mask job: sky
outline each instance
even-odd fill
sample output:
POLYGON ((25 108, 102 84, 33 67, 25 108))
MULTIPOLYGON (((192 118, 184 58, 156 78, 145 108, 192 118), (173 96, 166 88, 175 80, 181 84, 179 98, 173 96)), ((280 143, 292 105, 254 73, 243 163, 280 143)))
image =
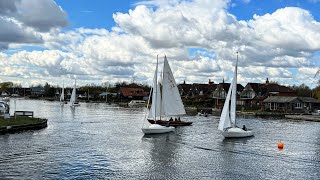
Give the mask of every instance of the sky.
POLYGON ((147 0, 143 1, 113 0, 104 1, 98 0, 11 0, 0 2, 0 82, 12 81, 25 87, 48 83, 54 86, 72 86, 76 77, 78 85, 85 85, 122 82, 133 82, 151 85, 158 54, 160 65, 166 54, 177 83, 207 83, 209 79, 215 83, 226 82, 231 82, 237 56, 235 52, 239 52, 238 82, 245 86, 248 82, 264 83, 267 78, 271 81, 290 86, 305 84, 312 88, 316 86, 320 76, 314 77, 320 66, 320 0, 270 0, 266 1, 256 0, 147 0))

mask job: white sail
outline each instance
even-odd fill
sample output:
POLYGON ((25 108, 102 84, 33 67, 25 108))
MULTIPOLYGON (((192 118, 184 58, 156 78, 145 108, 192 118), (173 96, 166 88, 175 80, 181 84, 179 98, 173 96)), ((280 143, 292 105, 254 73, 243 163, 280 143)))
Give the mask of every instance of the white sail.
POLYGON ((162 83, 162 110, 163 114, 167 116, 174 115, 182 115, 186 114, 183 103, 182 102, 181 97, 178 90, 173 74, 167 60, 166 55, 164 58, 163 74, 162 83))
POLYGON ((235 68, 233 80, 231 86, 230 84, 231 92, 231 105, 230 114, 231 120, 231 124, 234 128, 236 125, 236 104, 237 88, 237 71, 238 61, 238 57, 237 60, 235 68))
POLYGON ((230 87, 224 104, 222 112, 220 118, 218 129, 222 131, 226 128, 231 127, 230 110, 229 112, 230 108, 231 91, 232 88, 230 87))
POLYGON ((73 88, 70 100, 71 105, 76 102, 76 82, 75 80, 74 88, 73 88))
POLYGON ((63 84, 62 91, 60 97, 60 102, 63 102, 64 100, 64 86, 63 84))
POLYGON ((149 114, 148 119, 155 119, 156 116, 158 120, 161 114, 162 116, 161 109, 161 97, 159 83, 153 90, 152 98, 152 102, 149 114))
POLYGON ((161 97, 160 84, 158 84, 158 78, 157 80, 158 72, 158 61, 157 64, 154 76, 152 92, 152 102, 148 117, 148 119, 157 119, 154 117, 160 117, 161 113, 161 97))
POLYGON ((223 108, 220 118, 218 129, 222 131, 226 128, 233 127, 235 127, 236 119, 236 102, 237 84, 237 72, 238 58, 235 67, 234 76, 231 84, 229 88, 228 92, 223 108))

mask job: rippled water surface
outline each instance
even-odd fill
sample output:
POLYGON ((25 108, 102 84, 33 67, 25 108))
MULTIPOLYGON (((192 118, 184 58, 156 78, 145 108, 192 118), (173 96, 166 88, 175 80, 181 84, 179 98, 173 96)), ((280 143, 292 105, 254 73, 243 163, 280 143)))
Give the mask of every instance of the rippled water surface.
POLYGON ((168 134, 144 136, 141 130, 145 114, 144 109, 129 109, 106 104, 82 103, 80 107, 73 109, 66 105, 62 107, 56 102, 29 100, 16 100, 16 107, 11 99, 11 111, 18 110, 29 110, 34 111, 36 117, 48 118, 48 127, 44 129, 0 136, 0 179, 152 179, 320 179, 320 123, 314 122, 278 120, 250 119, 239 119, 239 125, 246 124, 248 128, 252 128, 257 132, 253 138, 237 139, 224 139, 217 129, 218 123, 218 117, 209 117, 187 116, 181 119, 194 122, 192 126, 176 128, 175 132, 168 134), (280 141, 284 142, 284 150, 278 150, 276 144, 280 141))

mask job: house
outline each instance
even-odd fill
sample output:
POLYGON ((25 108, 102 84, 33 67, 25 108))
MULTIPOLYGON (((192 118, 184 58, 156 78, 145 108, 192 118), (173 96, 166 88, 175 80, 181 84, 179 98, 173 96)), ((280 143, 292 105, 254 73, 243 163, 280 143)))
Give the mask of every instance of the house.
POLYGON ((241 103, 240 103, 243 109, 253 109, 255 110, 264 108, 263 101, 267 98, 273 96, 282 96, 295 97, 297 96, 295 92, 290 88, 285 86, 274 83, 269 83, 268 77, 265 83, 248 83, 240 94, 240 99, 241 103))
POLYGON ((121 88, 120 89, 120 97, 121 99, 134 100, 142 100, 144 98, 145 94, 144 90, 143 88, 135 87, 123 87, 121 88))
POLYGON ((186 84, 185 80, 183 84, 180 84, 177 86, 180 94, 181 98, 186 98, 191 97, 191 93, 189 93, 192 88, 192 85, 190 84, 186 84))
POLYGON ((187 84, 186 85, 185 80, 183 84, 179 84, 178 87, 178 88, 181 98, 192 99, 196 98, 200 98, 205 97, 206 99, 208 98, 212 98, 212 95, 217 86, 218 85, 213 83, 209 78, 209 80, 208 84, 192 83, 194 84, 187 84))
POLYGON ((104 92, 103 92, 99 94, 99 98, 101 99, 105 99, 108 100, 105 98, 110 97, 115 97, 119 94, 118 93, 104 92))
MULTIPOLYGON (((214 107, 217 109, 222 109, 228 92, 230 87, 230 83, 225 83, 224 81, 221 83, 219 83, 214 91, 212 96, 215 101, 215 103, 214 107)), ((243 90, 244 88, 241 84, 237 84, 237 99, 238 99, 240 94, 243 90)), ((242 105, 239 103, 241 102, 237 100, 237 105, 242 105)))
POLYGON ((206 92, 206 86, 209 84, 203 84, 196 83, 192 84, 192 85, 188 93, 189 96, 194 97, 199 96, 203 96, 206 92))
POLYGON ((38 86, 36 87, 31 87, 31 95, 39 97, 39 96, 43 96, 45 91, 44 88, 45 87, 38 86))
POLYGON ((15 88, 8 88, 6 91, 6 93, 10 96, 29 96, 31 93, 31 88, 13 87, 15 88))
POLYGON ((316 109, 320 108, 320 101, 310 97, 306 97, 288 96, 270 96, 263 101, 264 105, 264 109, 267 110, 280 112, 289 113, 310 113, 316 109))
POLYGON ((249 83, 244 87, 243 91, 240 94, 240 98, 241 104, 244 109, 259 109, 259 103, 261 98, 260 83, 249 83))
POLYGON ((303 109, 304 107, 305 113, 308 113, 315 112, 315 111, 320 109, 320 101, 314 98, 310 97, 299 97, 299 98, 303 104, 302 105, 303 109))

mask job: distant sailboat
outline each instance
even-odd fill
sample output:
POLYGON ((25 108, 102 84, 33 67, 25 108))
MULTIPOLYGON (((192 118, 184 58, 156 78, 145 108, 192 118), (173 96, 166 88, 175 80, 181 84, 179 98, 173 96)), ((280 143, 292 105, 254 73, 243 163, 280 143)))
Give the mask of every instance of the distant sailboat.
POLYGON ((229 137, 233 138, 238 137, 246 137, 253 136, 255 132, 248 130, 239 128, 236 124, 236 104, 237 84, 237 76, 238 56, 238 51, 237 53, 237 59, 234 74, 234 76, 227 95, 226 100, 224 104, 220 119, 218 129, 223 133, 221 134, 225 137, 229 137))
MULTIPOLYGON (((174 127, 166 126, 162 126, 158 124, 156 119, 161 117, 161 99, 160 84, 157 77, 158 75, 158 55, 157 57, 157 63, 155 72, 154 76, 154 80, 152 90, 152 104, 149 113, 148 118, 152 118, 156 121, 155 122, 154 124, 151 124, 147 127, 143 127, 142 130, 144 134, 152 134, 167 133, 173 131, 174 131, 175 128, 174 127)), ((148 101, 148 103, 147 107, 149 106, 149 102, 151 101, 148 101)))
POLYGON ((63 85, 60 97, 60 102, 62 105, 66 103, 64 97, 65 96, 64 93, 64 83, 63 85))
POLYGON ((70 100, 70 105, 71 107, 80 106, 79 102, 77 101, 76 94, 76 81, 75 79, 74 87, 72 91, 71 97, 70 100))

